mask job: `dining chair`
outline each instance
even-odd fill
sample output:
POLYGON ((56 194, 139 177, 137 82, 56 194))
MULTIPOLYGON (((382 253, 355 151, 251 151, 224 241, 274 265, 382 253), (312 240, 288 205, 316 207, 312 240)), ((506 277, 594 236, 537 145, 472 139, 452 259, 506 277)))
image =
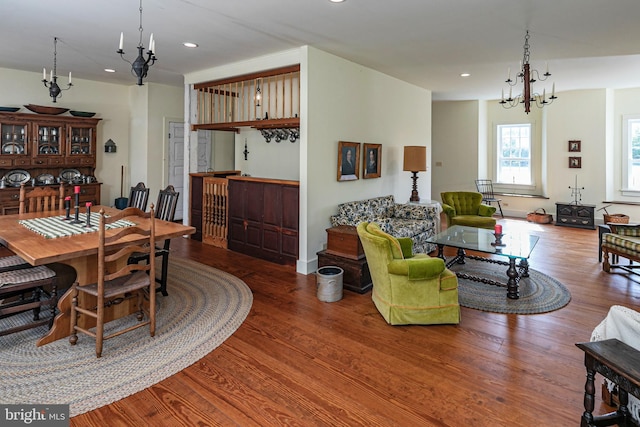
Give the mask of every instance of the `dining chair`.
POLYGON ((475 182, 477 191, 483 195, 482 201, 487 204, 491 206, 493 202, 497 203, 500 213, 501 217, 504 218, 503 212, 501 206, 501 199, 495 197, 494 191, 493 189, 492 180, 488 179, 476 179, 475 182))
POLYGON ((9 327, 0 331, 0 336, 6 335, 47 324, 50 329, 55 316, 58 298, 57 294, 56 273, 46 266, 31 267, 5 270, 0 273, 0 319, 18 315, 27 311, 31 310, 33 314, 31 321, 23 320, 5 323, 9 327), (40 319, 41 307, 49 307, 50 316, 40 319))
POLYGON ((154 337, 156 324, 155 311, 156 307, 155 286, 155 221, 154 204, 147 213, 137 208, 127 208, 114 215, 108 217, 101 208, 98 232, 98 249, 97 282, 83 286, 76 282, 72 285, 71 296, 71 334, 69 338, 71 345, 76 345, 78 338, 78 332, 94 337, 96 358, 102 357, 103 341, 144 326, 149 325, 150 336, 154 337), (115 300, 128 299, 130 295, 136 297, 137 317, 138 322, 130 326, 126 325, 105 335, 105 320, 104 316, 105 306, 112 304, 115 300), (129 257, 136 252, 148 253, 149 264, 126 264, 129 257), (107 231, 107 225, 129 217, 136 225, 107 231), (94 323, 96 330, 91 330, 94 323))
MULTIPOLYGON (((0 331, 0 336, 25 330, 47 324, 50 328, 55 316, 58 297, 58 275, 54 264, 33 267, 20 257, 4 246, 0 251, 0 319, 18 315, 32 309, 33 319, 25 323, 21 321, 11 322, 16 325, 0 331), (40 317, 42 307, 48 307, 50 311, 50 317, 42 319, 40 317)), ((54 211, 62 208, 64 196, 64 188, 61 183, 58 189, 51 187, 38 187, 28 193, 23 183, 20 189, 20 213, 54 211)), ((60 266, 62 271, 66 270, 60 266)))
POLYGON ((143 211, 146 211, 150 189, 146 187, 143 182, 139 182, 135 187, 131 187, 128 202, 128 207, 135 207, 143 211))
POLYGON ((19 214, 62 210, 64 205, 64 184, 61 182, 58 188, 47 186, 41 187, 37 187, 30 191, 27 191, 24 183, 20 185, 19 204, 19 214))
MULTIPOLYGON (((164 189, 159 192, 156 205, 155 215, 156 219, 170 222, 174 222, 175 213, 180 193, 175 191, 173 185, 169 185, 164 189)), ((167 287, 168 264, 171 239, 166 239, 162 246, 157 246, 155 252, 155 257, 162 257, 161 272, 161 276, 155 278, 156 282, 160 285, 156 290, 161 292, 163 296, 168 296, 167 287)), ((129 263, 149 262, 149 255, 144 253, 134 253, 128 260, 129 263)))

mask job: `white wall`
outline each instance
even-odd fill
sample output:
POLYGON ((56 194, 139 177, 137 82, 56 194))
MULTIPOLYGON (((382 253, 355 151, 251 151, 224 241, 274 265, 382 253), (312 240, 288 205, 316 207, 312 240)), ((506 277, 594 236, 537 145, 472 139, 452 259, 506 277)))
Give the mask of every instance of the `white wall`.
MULTIPOLYGON (((304 192, 308 197, 303 200, 306 216, 301 219, 307 230, 306 240, 301 248, 298 272, 312 272, 318 267, 316 253, 321 250, 326 242, 326 230, 330 225, 329 216, 336 213, 338 203, 392 194, 400 202, 406 202, 410 196, 412 183, 411 173, 402 171, 403 145, 427 145, 427 157, 431 157, 431 92, 322 51, 309 47, 303 69, 307 92, 304 98, 302 116, 308 123, 304 130, 308 135, 301 157, 304 192), (338 146, 339 141, 382 144, 381 178, 342 182, 337 182, 338 146)), ((419 191, 421 198, 427 199, 431 197, 431 170, 419 174, 419 191)))
MULTIPOLYGON (((427 145, 427 155, 431 157, 431 93, 425 90, 340 58, 310 47, 304 47, 184 76, 185 81, 191 84, 299 63, 301 67, 300 88, 300 139, 294 144, 287 141, 266 143, 258 131, 243 128, 235 138, 236 169, 256 177, 296 180, 300 183, 300 251, 297 271, 304 273, 314 272, 317 267, 317 252, 321 250, 326 242, 326 230, 330 225, 329 216, 337 212, 337 205, 342 202, 392 194, 400 201, 408 200, 411 190, 411 173, 402 171, 402 146, 407 145, 427 145), (338 141, 382 144, 381 178, 344 182, 337 182, 338 141), (246 162, 243 153, 246 138, 249 154, 246 162)), ((431 170, 419 174, 419 195, 428 200, 431 196, 431 170)))

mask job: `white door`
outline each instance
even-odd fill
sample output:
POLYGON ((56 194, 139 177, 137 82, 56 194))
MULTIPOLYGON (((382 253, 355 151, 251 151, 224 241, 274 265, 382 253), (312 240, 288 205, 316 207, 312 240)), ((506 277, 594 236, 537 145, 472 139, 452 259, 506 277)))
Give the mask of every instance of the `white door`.
POLYGON ((184 180, 183 176, 184 168, 184 123, 169 122, 169 162, 168 184, 173 185, 175 189, 180 195, 175 214, 175 220, 183 220, 183 209, 184 185, 184 180))
MULTIPOLYGON (((180 197, 175 214, 175 220, 182 220, 184 216, 183 207, 183 201, 185 197, 188 199, 189 195, 185 194, 184 189, 184 178, 183 174, 185 169, 184 148, 184 123, 180 122, 169 122, 169 163, 168 184, 174 186, 175 190, 180 193, 180 197)), ((197 171, 202 172, 207 171, 211 163, 211 140, 208 132, 198 132, 198 164, 197 171)))

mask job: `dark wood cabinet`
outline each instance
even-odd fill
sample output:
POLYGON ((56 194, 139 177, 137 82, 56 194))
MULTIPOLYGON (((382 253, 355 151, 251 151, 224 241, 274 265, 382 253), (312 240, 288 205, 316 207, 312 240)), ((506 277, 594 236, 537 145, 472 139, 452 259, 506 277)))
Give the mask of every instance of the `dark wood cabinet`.
MULTIPOLYGON (((0 177, 25 176, 26 185, 31 186, 34 179, 36 185, 45 185, 49 180, 54 181, 59 178, 69 180, 75 174, 94 177, 96 162, 96 149, 97 125, 101 119, 58 115, 0 112, 0 177)), ((19 182, 6 181, 6 188, 0 188, 0 215, 19 213, 19 182)), ((80 203, 91 202, 96 205, 101 203, 100 184, 95 179, 90 183, 74 184, 70 182, 66 184, 65 195, 72 195, 74 185, 81 185, 80 203)))
POLYGON ((228 240, 228 248, 235 251, 282 264, 295 264, 298 257, 299 199, 299 185, 297 181, 275 180, 233 176, 229 178, 228 197, 229 231, 228 240))
POLYGON ((579 205, 568 203, 561 203, 556 203, 557 208, 556 215, 556 226, 566 226, 579 228, 592 229, 596 229, 594 216, 595 210, 595 205, 585 205, 581 204, 579 205))

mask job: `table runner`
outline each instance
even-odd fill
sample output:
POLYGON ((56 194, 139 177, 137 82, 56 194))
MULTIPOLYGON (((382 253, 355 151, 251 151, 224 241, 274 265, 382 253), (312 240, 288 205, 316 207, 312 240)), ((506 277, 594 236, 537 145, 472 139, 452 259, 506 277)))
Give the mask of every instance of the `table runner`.
MULTIPOLYGON (((91 227, 86 227, 86 213, 79 213, 80 224, 70 224, 70 221, 64 220, 65 216, 58 216, 39 218, 24 220, 19 220, 19 223, 28 229, 49 239, 96 232, 98 230, 100 214, 92 212, 90 217, 91 227)), ((121 228, 136 225, 132 222, 127 220, 119 220, 111 224, 106 225, 106 229, 121 228)), ((71 220, 75 219, 73 215, 71 220)))

